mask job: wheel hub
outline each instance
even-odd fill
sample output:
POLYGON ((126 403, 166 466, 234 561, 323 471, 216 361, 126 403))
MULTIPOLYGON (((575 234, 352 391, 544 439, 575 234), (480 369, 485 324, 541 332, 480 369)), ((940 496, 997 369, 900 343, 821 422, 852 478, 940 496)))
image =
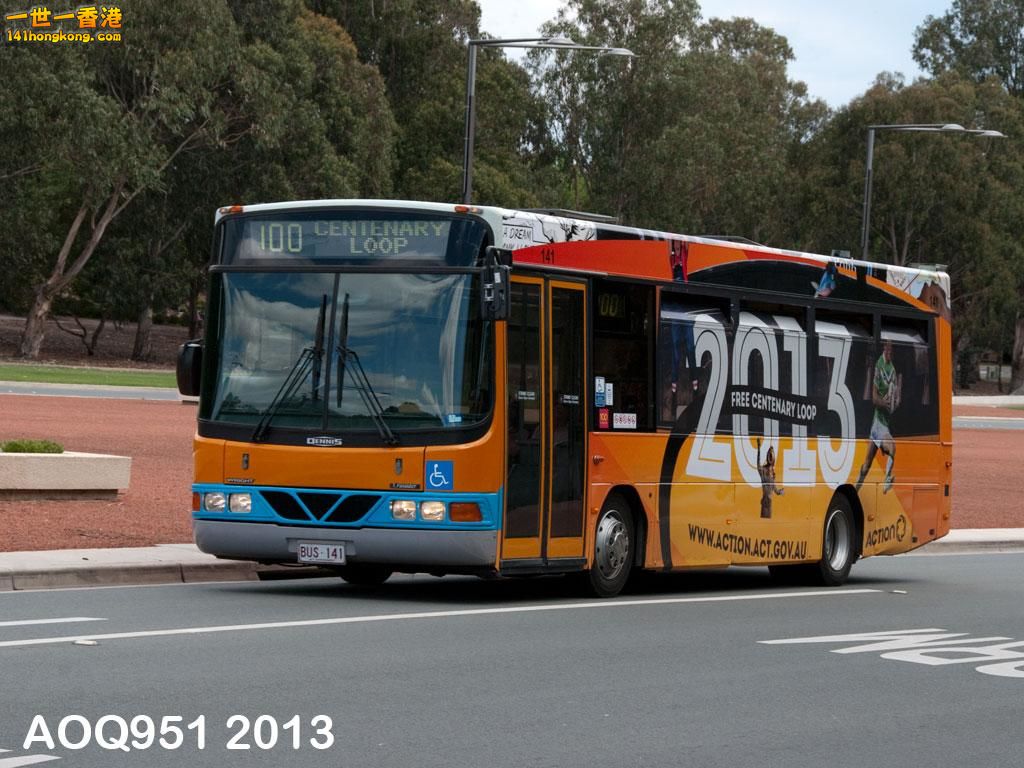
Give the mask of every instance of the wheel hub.
POLYGON ((602 575, 608 579, 615 579, 627 565, 629 546, 628 530, 624 522, 615 511, 605 516, 599 524, 596 536, 596 564, 602 575))

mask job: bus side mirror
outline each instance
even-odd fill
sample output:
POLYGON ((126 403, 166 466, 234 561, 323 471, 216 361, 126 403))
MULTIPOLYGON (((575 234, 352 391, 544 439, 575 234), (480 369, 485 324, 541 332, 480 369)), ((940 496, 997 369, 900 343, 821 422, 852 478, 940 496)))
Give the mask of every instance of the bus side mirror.
POLYGON ((185 396, 198 396, 200 392, 201 375, 203 348, 199 339, 191 340, 180 346, 177 361, 176 372, 177 386, 180 393, 185 396))
POLYGON ((507 319, 509 311, 509 281, 511 270, 511 251, 490 246, 486 249, 481 278, 481 314, 483 319, 502 320, 507 319))

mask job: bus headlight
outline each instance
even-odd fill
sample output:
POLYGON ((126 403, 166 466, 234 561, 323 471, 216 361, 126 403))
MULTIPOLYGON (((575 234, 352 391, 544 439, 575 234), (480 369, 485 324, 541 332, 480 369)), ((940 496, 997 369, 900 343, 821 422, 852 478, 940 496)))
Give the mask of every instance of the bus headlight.
POLYGON ((396 520, 415 520, 416 510, 416 502, 411 500, 392 500, 390 504, 392 518, 396 520))
POLYGON ((249 513, 251 510, 251 494, 247 493, 231 493, 228 498, 228 505, 231 512, 236 513, 249 513))
POLYGON ((438 501, 424 501, 421 506, 421 518, 426 521, 443 521, 445 516, 445 506, 444 502, 438 501))
POLYGON ((204 494, 203 503, 203 510, 209 512, 224 512, 226 504, 225 494, 221 492, 209 492, 204 494))

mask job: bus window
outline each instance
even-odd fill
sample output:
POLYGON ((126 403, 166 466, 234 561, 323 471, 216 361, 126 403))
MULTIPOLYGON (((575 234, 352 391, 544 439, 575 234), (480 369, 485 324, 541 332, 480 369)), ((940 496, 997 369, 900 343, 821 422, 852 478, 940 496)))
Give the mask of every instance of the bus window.
MULTIPOLYGON (((657 391, 659 396, 658 421, 661 426, 672 426, 690 404, 696 400, 700 391, 706 391, 713 378, 718 392, 718 383, 727 380, 732 331, 728 300, 664 293, 662 299, 658 347, 658 366, 657 391)), ((725 409, 720 409, 716 430, 730 431, 731 427, 725 409)))
POLYGON ((596 281, 593 293, 594 342, 593 363, 594 376, 605 383, 604 393, 595 392, 596 413, 592 422, 596 430, 650 431, 654 425, 651 391, 652 367, 654 287, 596 281))
POLYGON ((856 437, 867 438, 872 418, 871 382, 872 358, 877 356, 872 330, 874 317, 867 315, 816 310, 817 353, 812 364, 813 372, 813 399, 822 406, 817 409, 815 427, 816 435, 847 439, 856 437))
POLYGON ((915 323, 902 319, 883 318, 881 330, 881 353, 874 363, 876 373, 884 358, 886 347, 889 347, 893 374, 893 391, 889 396, 892 406, 890 423, 893 434, 903 436, 937 435, 938 431, 938 412, 936 402, 936 367, 933 348, 928 342, 928 330, 926 322, 915 323))

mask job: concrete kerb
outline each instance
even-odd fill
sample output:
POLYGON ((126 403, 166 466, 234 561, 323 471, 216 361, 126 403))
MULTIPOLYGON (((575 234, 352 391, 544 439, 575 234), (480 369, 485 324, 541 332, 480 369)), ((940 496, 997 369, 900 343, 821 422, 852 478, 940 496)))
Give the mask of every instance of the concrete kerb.
POLYGON ((0 591, 11 591, 76 587, 210 582, 215 581, 245 581, 274 578, 306 578, 327 575, 322 569, 309 567, 265 566, 249 562, 221 560, 200 552, 194 545, 177 544, 143 548, 68 550, 32 552, 0 553, 0 591))
POLYGON ((1024 528, 995 528, 991 529, 954 529, 944 538, 931 542, 916 550, 911 554, 967 554, 1001 552, 1024 552, 1024 528))
POLYGON ((1024 406, 1024 395, 1009 395, 987 396, 963 395, 958 395, 953 397, 953 405, 958 406, 970 406, 1009 407, 1017 407, 1024 406))

